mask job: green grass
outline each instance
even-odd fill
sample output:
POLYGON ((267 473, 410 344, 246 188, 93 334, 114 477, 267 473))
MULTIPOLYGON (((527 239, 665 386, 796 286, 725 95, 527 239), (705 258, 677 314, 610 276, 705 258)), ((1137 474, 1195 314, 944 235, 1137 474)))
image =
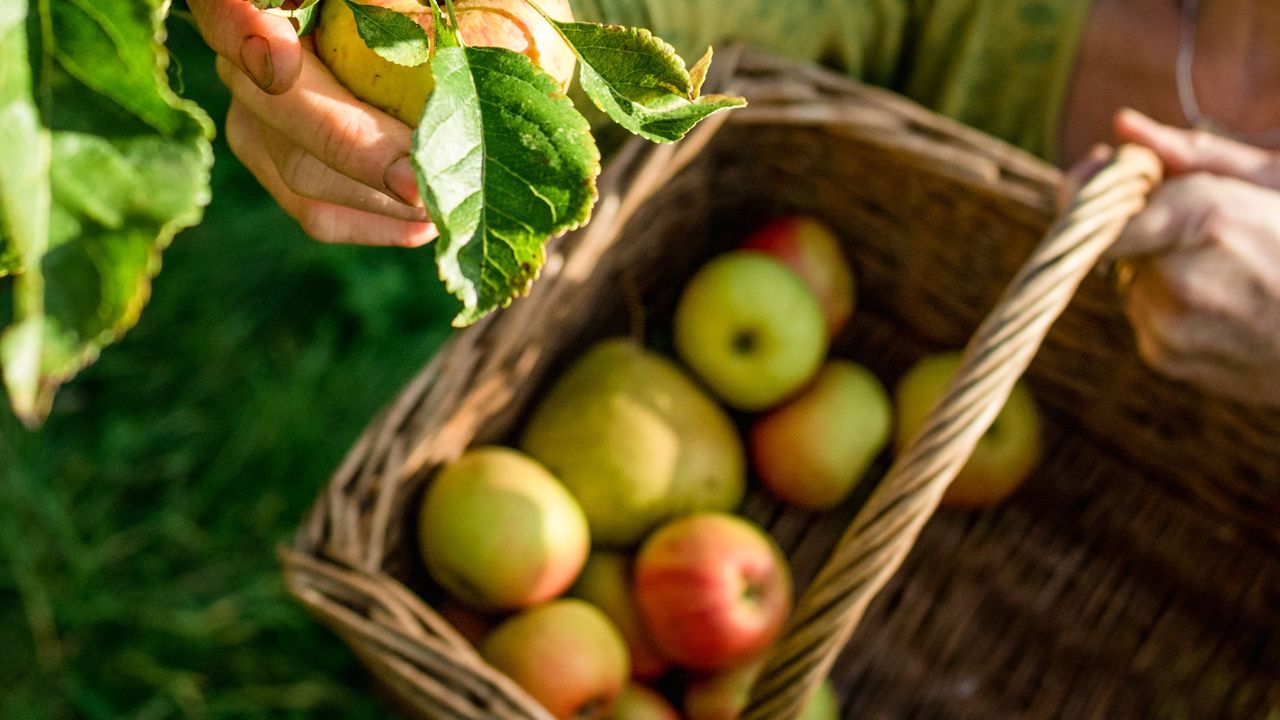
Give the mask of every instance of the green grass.
MULTIPOLYGON (((374 700, 356 661, 338 640, 309 618, 284 592, 274 556, 274 546, 289 535, 361 428, 442 343, 455 307, 440 291, 430 252, 320 246, 303 237, 219 142, 213 202, 202 225, 176 238, 139 327, 61 392, 49 423, 38 433, 27 433, 6 410, 0 410, 0 718, 373 718, 387 715, 374 700)), ((227 102, 212 73, 212 59, 189 28, 173 22, 171 45, 181 61, 186 91, 220 121, 227 102)))

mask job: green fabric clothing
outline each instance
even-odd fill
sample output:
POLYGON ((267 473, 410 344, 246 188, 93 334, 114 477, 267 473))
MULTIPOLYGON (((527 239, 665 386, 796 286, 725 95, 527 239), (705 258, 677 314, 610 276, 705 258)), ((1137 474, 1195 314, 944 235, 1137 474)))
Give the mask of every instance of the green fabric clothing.
POLYGON ((727 39, 743 40, 793 58, 829 64, 865 81, 893 89, 937 111, 1006 140, 1044 158, 1055 160, 1062 110, 1089 4, 1086 0, 570 0, 579 19, 647 27, 671 42, 688 59, 698 57, 707 45, 727 39))

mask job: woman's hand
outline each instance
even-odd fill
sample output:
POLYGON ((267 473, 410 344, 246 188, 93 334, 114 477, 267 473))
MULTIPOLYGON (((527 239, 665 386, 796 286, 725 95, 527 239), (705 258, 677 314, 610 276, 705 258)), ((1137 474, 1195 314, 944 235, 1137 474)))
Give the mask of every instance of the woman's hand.
POLYGON ((1200 385, 1210 392, 1252 404, 1280 406, 1280 155, 1213 135, 1165 126, 1133 111, 1122 111, 1114 122, 1117 140, 1151 147, 1164 162, 1169 179, 1154 193, 1147 208, 1131 221, 1109 255, 1120 259, 1125 311, 1134 328, 1141 353, 1150 365, 1170 376, 1200 385))
POLYGON ((419 247, 438 235, 422 206, 408 154, 412 130, 402 122, 359 101, 341 86, 296 34, 289 20, 261 12, 244 0, 189 0, 190 8, 207 43, 216 51, 218 72, 234 98, 226 122, 226 136, 231 149, 276 200, 315 239, 325 242, 419 247))

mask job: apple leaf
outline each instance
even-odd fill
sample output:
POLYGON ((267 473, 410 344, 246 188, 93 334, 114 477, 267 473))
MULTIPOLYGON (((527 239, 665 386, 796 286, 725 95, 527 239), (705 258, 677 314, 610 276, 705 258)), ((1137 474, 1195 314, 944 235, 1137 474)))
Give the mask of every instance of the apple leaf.
POLYGON ((438 269, 447 287, 465 306, 453 323, 459 326, 471 324, 526 291, 543 266, 546 239, 586 223, 596 198, 600 156, 587 122, 554 80, 523 55, 505 49, 464 47, 453 29, 437 21, 437 50, 430 64, 436 84, 413 140, 413 157, 427 207, 441 234, 436 243, 438 269))
POLYGON ((615 122, 635 134, 655 142, 672 142, 680 139, 702 120, 719 111, 745 106, 747 101, 738 97, 700 94, 711 60, 710 48, 691 72, 672 46, 646 29, 577 22, 560 22, 543 13, 544 17, 554 24, 581 62, 580 79, 587 96, 615 122))
POLYGON ((28 4, 27 0, 0 0, 0 157, 0 225, 5 255, 16 259, 17 272, 8 286, 14 294, 13 323, 0 334, 0 364, 13 410, 28 424, 37 424, 46 416, 56 389, 136 323, 160 263, 160 253, 179 229, 197 223, 208 195, 212 124, 196 106, 177 97, 169 87, 162 38, 165 0, 61 0, 28 4))
POLYGON ((357 32, 368 47, 381 57, 393 63, 407 67, 417 67, 430 60, 430 42, 425 30, 411 18, 392 9, 366 4, 352 0, 344 0, 355 17, 357 32))

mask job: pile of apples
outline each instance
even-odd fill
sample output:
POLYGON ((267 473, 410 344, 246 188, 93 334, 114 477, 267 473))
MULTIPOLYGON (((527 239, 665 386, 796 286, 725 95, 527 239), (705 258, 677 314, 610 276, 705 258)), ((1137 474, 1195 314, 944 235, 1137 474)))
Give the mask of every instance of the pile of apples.
MULTIPOLYGON (((739 716, 765 655, 778 638, 792 608, 793 590, 788 560, 765 530, 733 512, 743 501, 749 473, 782 502, 814 511, 839 506, 895 434, 904 443, 917 429, 959 365, 955 352, 926 358, 900 380, 895 404, 872 371, 847 360, 827 357, 831 340, 848 322, 854 310, 855 278, 835 235, 817 219, 794 217, 775 221, 700 269, 683 290, 673 321, 675 349, 684 366, 626 339, 606 340, 586 350, 540 399, 514 448, 476 447, 442 469, 425 492, 418 522, 422 554, 429 573, 452 597, 441 612, 475 644, 484 658, 562 720, 733 720, 739 716), (738 411, 745 435, 721 404, 738 411)), ((1006 497, 1034 467, 1040 452, 1040 419, 1031 395, 1020 384, 943 502, 973 507, 992 505, 1006 497)), ((826 682, 805 709, 804 720, 833 720, 839 715, 835 693, 826 682)))

